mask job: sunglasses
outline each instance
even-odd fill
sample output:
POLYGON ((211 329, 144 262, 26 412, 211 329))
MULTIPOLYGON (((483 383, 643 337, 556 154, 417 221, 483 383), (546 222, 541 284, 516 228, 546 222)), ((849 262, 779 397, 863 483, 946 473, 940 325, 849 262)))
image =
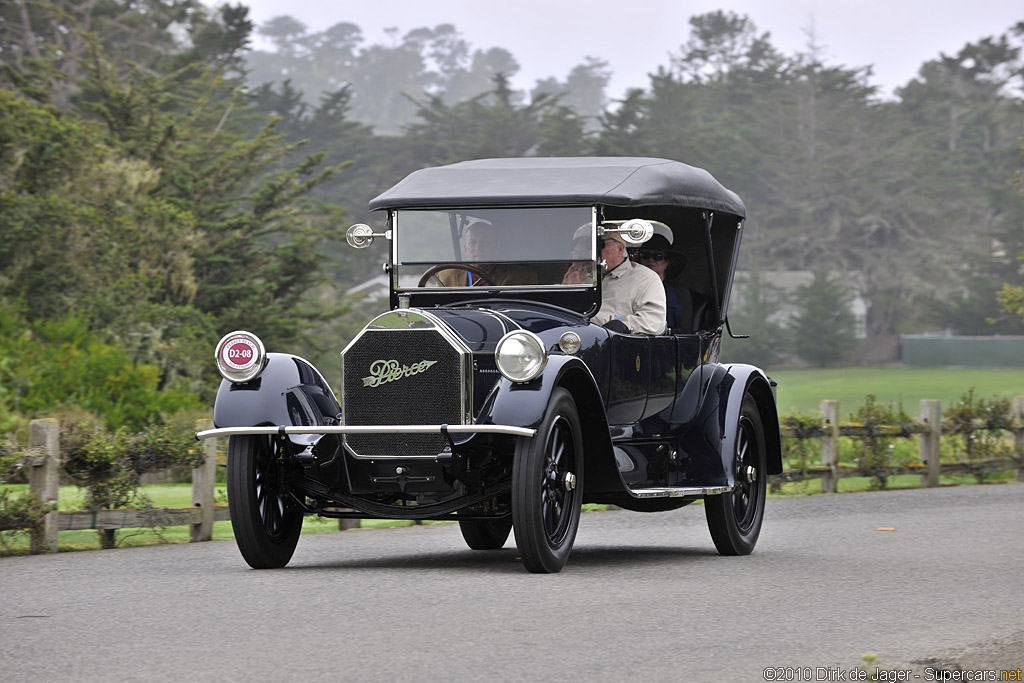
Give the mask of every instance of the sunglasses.
POLYGON ((667 258, 666 254, 659 252, 648 252, 640 251, 637 256, 638 260, 647 261, 660 262, 666 260, 667 258))

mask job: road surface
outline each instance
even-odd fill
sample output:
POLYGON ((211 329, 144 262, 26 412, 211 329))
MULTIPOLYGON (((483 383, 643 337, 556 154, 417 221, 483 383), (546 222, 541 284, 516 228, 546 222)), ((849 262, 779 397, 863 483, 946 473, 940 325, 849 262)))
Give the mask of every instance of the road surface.
POLYGON ((499 551, 469 551, 454 524, 304 536, 289 567, 279 570, 250 571, 231 541, 0 559, 0 681, 484 681, 762 681, 789 680, 852 680, 866 652, 877 654, 883 674, 906 670, 926 681, 925 669, 960 666, 1024 668, 1024 484, 1003 484, 769 500, 761 540, 751 557, 721 557, 714 551, 700 505, 658 515, 615 511, 585 513, 570 562, 560 575, 531 575, 521 568, 512 539, 499 551))

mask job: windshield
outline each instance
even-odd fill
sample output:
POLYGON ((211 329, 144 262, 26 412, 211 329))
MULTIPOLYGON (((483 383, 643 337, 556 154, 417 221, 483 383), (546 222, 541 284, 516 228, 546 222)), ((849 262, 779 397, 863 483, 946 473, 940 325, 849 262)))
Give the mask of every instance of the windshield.
POLYGON ((594 286, 594 276, 596 212, 592 206, 548 208, 426 210, 398 210, 393 215, 394 259, 399 288, 436 287, 479 287, 594 286), (574 276, 566 277, 571 268, 574 276))

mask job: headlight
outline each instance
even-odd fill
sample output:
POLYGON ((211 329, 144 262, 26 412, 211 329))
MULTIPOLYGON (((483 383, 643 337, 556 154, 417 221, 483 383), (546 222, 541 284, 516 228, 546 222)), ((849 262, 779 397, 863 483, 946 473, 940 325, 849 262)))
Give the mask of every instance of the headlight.
POLYGON ((508 333, 499 340, 495 353, 496 364, 503 376, 514 382, 521 383, 530 381, 539 375, 546 364, 547 356, 543 342, 536 334, 523 330, 517 330, 508 333))
POLYGON ((224 336, 217 345, 216 358, 218 369, 222 377, 233 383, 242 383, 250 381, 259 375, 264 367, 266 359, 266 353, 262 342, 256 335, 243 331, 234 331, 224 336))

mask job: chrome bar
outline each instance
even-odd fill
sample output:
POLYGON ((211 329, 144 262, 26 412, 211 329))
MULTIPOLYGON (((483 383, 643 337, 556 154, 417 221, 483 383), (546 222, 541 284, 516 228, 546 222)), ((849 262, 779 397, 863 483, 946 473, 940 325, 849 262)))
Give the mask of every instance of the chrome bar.
MULTIPOLYGON (((242 435, 309 434, 373 434, 442 433, 442 425, 393 425, 351 426, 344 425, 340 426, 260 426, 217 428, 196 432, 197 441, 212 437, 242 435)), ((535 429, 501 425, 447 425, 447 431, 452 434, 482 433, 529 437, 535 436, 535 429)))
POLYGON ((719 486, 715 487, 673 487, 640 489, 630 490, 631 495, 637 498, 684 497, 682 496, 716 495, 731 491, 734 487, 724 486, 719 486))

